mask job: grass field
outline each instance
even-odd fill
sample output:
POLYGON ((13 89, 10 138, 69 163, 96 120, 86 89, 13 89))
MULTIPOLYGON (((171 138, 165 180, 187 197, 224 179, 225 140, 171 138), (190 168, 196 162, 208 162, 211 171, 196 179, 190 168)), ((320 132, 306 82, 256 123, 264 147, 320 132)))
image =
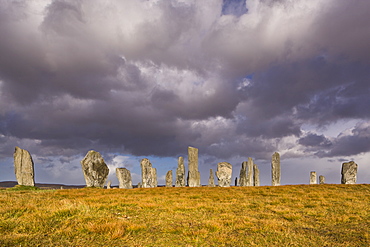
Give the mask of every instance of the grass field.
POLYGON ((99 189, 93 188, 58 190, 0 190, 0 246, 370 246, 370 185, 290 185, 275 187, 238 187, 222 188, 218 187, 182 188, 123 189, 99 189))

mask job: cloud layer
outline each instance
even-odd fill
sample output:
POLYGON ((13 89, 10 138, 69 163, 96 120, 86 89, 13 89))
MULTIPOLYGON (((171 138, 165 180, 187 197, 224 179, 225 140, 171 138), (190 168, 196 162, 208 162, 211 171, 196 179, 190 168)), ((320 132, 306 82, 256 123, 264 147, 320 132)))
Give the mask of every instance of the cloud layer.
POLYGON ((205 155, 226 159, 235 156, 252 156, 259 159, 269 159, 274 151, 284 152, 287 156, 340 157, 370 152, 370 119, 370 52, 368 42, 370 38, 369 14, 370 2, 365 0, 292 1, 288 0, 206 1, 184 1, 180 0, 162 1, 33 0, 22 1, 0 0, 0 154, 2 158, 11 156, 15 145, 21 145, 41 157, 82 155, 93 148, 102 152, 167 157, 184 154, 188 145, 199 147, 205 155), (339 131, 336 136, 326 136, 320 131, 335 123, 354 119, 358 122, 352 129, 339 131))

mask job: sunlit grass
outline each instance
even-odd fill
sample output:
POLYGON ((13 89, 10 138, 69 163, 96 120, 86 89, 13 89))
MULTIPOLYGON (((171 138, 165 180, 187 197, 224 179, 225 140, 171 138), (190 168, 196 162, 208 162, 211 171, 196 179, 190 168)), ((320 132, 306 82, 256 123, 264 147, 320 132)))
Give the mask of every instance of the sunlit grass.
POLYGON ((0 190, 0 246, 369 246, 370 212, 370 185, 292 185, 275 187, 249 187, 211 188, 207 187, 195 188, 159 188, 126 190, 122 189, 96 189, 42 190, 0 190))

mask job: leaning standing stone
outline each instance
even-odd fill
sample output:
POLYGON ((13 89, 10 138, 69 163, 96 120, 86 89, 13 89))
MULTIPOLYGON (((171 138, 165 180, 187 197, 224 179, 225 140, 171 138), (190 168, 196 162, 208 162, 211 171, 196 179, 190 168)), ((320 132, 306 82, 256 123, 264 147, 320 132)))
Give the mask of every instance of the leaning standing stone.
POLYGON ((214 178, 213 170, 211 169, 210 168, 210 173, 208 183, 208 187, 215 187, 214 178))
POLYGON ((201 186, 200 181, 200 173, 198 169, 198 149, 193 147, 188 147, 188 165, 189 169, 188 174, 188 186, 191 187, 199 187, 201 186))
POLYGON ((260 173, 257 165, 255 164, 253 164, 253 183, 254 181, 253 185, 256 186, 260 186, 260 175, 259 175, 260 173))
POLYGON ((34 179, 34 164, 32 158, 30 154, 27 150, 22 149, 18 147, 15 147, 14 158, 14 165, 16 178, 19 185, 32 186, 36 185, 35 184, 34 179))
POLYGON ((116 175, 118 179, 119 183, 119 188, 127 189, 131 189, 133 188, 132 184, 132 180, 130 171, 128 169, 124 168, 116 168, 116 175))
POLYGON ((176 178, 175 187, 184 187, 186 186, 185 181, 185 170, 184 161, 183 157, 179 157, 178 160, 178 166, 176 170, 176 178))
POLYGON ((81 164, 83 172, 87 187, 99 187, 103 188, 108 176, 109 170, 108 166, 107 166, 99 152, 97 152, 93 150, 89 151, 81 162, 81 164))
POLYGON ((317 184, 317 175, 315 171, 311 171, 310 174, 310 184, 317 184))
POLYGON ((341 175, 342 175, 341 179, 341 183, 344 184, 356 184, 357 174, 358 165, 353 161, 349 161, 351 162, 344 163, 342 164, 342 168, 341 175))
POLYGON ((320 175, 319 178, 319 184, 325 184, 325 177, 322 175, 320 175))
POLYGON ((221 187, 230 187, 231 182, 232 170, 232 166, 230 163, 224 162, 220 162, 222 163, 218 163, 218 165, 216 175, 218 178, 218 185, 221 187))
POLYGON ((167 172, 166 177, 166 187, 172 187, 173 185, 173 179, 172 170, 171 170, 167 172))
POLYGON ((280 157, 279 153, 275 152, 272 156, 271 168, 272 174, 272 186, 279 186, 280 184, 281 173, 280 164, 280 157))

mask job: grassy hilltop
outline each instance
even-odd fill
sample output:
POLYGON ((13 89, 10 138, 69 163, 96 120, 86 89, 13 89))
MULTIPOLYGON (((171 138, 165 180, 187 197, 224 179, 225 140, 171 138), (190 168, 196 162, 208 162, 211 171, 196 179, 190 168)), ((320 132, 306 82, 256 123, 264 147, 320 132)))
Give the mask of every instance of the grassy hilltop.
POLYGON ((370 185, 290 185, 275 187, 250 187, 210 188, 206 187, 194 188, 160 188, 127 190, 119 189, 98 189, 92 188, 57 190, 0 190, 0 246, 370 246, 370 185))

